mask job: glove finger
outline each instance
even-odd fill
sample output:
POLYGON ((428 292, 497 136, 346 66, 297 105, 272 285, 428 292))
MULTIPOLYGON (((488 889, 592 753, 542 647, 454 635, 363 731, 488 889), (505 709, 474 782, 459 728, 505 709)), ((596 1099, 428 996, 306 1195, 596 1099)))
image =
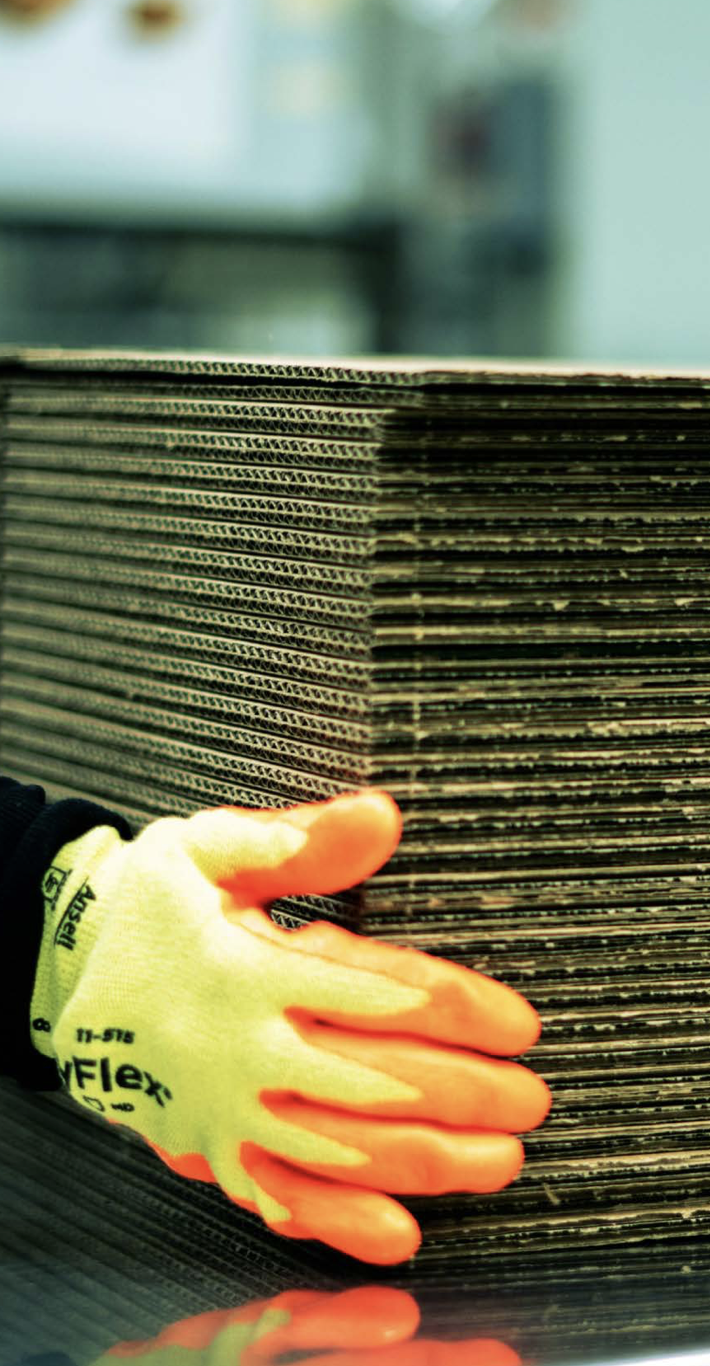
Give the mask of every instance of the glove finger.
POLYGON ((172 1156, 153 1143, 148 1144, 167 1166, 181 1176, 221 1185, 226 1195, 237 1205, 260 1215, 268 1226, 281 1235, 299 1239, 317 1239, 351 1256, 380 1265, 397 1264, 415 1255, 421 1240, 421 1233, 413 1216, 398 1203, 379 1192, 328 1180, 276 1158, 254 1143, 246 1142, 239 1146, 240 1165, 251 1179, 255 1199, 243 1199, 232 1194, 228 1173, 221 1182, 208 1161, 198 1153, 172 1156))
POLYGON ((420 1315, 417 1303, 407 1291, 384 1286, 362 1286, 336 1293, 331 1292, 303 1293, 302 1303, 291 1304, 287 1299, 294 1291, 274 1298, 272 1307, 290 1309, 291 1321, 257 1338, 240 1365, 247 1366, 247 1361, 273 1360, 278 1355, 322 1348, 354 1348, 358 1360, 363 1360, 363 1349, 383 1348, 388 1352, 394 1344, 410 1340, 419 1327, 420 1315))
MULTIPOLYGON (((328 1103, 336 1107, 380 1117, 417 1118, 463 1128, 482 1128, 520 1133, 537 1127, 548 1114, 552 1098, 545 1082, 535 1073, 517 1063, 500 1060, 443 1045, 398 1036, 350 1032, 311 1021, 299 1020, 296 1025, 304 1040, 323 1055, 332 1054, 362 1064, 373 1072, 396 1078, 412 1087, 409 1096, 359 1101, 356 1076, 345 1070, 341 1098, 333 1099, 330 1087, 328 1103)), ((324 1102, 321 1089, 305 1091, 296 1081, 290 1087, 309 1100, 324 1102)), ((313 1078, 319 1077, 314 1063, 313 1078)))
POLYGON ((247 909, 230 918, 247 929, 292 950, 378 976, 423 992, 422 1005, 398 1009, 395 1001, 390 1015, 383 1017, 381 1005, 376 1012, 351 1006, 349 996, 356 994, 345 991, 339 1008, 315 1001, 311 1013, 328 1022, 356 1030, 408 1034, 502 1056, 523 1053, 539 1039, 540 1021, 535 1009, 522 996, 504 984, 455 963, 415 950, 367 938, 321 920, 294 931, 282 930, 262 912, 247 909))
MULTIPOLYGON (((480 1130, 467 1131, 447 1129, 414 1121, 383 1120, 325 1108, 292 1096, 271 1097, 261 1099, 273 1115, 292 1126, 300 1127, 367 1155, 370 1160, 349 1172, 360 1186, 399 1195, 436 1195, 464 1191, 482 1194, 501 1190, 518 1176, 525 1154, 520 1140, 511 1134, 480 1130)), ((298 1159, 299 1168, 337 1181, 347 1170, 335 1163, 298 1159)))
POLYGON ((414 1217, 402 1206, 382 1193, 326 1179, 297 1168, 273 1156, 254 1143, 243 1143, 240 1149, 240 1161, 254 1183, 256 1204, 268 1225, 280 1235, 298 1239, 316 1239, 355 1258, 378 1265, 394 1265, 413 1257, 420 1245, 421 1234, 414 1217), (274 1202, 287 1211, 287 1217, 274 1216, 271 1209, 274 1202), (263 1212, 261 1208, 262 1196, 266 1196, 263 1212))
POLYGON ((238 905, 263 905, 285 895, 314 894, 327 895, 354 886, 371 876, 390 858, 400 839, 402 820, 396 804, 386 793, 372 788, 340 796, 325 801, 269 811, 243 811, 229 807, 240 819, 244 816, 270 830, 276 827, 290 828, 303 842, 291 855, 278 861, 243 863, 231 873, 227 868, 219 876, 220 884, 233 895, 238 905))

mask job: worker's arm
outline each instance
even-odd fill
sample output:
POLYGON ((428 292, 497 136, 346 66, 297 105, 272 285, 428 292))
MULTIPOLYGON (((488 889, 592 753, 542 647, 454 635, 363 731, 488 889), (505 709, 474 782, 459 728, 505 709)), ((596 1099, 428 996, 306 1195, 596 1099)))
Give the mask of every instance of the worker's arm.
POLYGON ((0 775, 0 1074, 13 1076, 25 1087, 43 1090, 55 1090, 61 1085, 55 1063, 35 1051, 30 1034, 30 1002, 44 923, 42 877, 60 848, 99 824, 110 825, 128 840, 132 831, 122 817, 90 801, 70 799, 50 804, 41 786, 25 785, 0 775))

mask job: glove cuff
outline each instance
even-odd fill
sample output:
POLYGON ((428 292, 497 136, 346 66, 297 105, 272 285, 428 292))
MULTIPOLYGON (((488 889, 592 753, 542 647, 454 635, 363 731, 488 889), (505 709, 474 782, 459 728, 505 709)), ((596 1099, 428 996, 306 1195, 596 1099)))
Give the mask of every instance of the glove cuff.
POLYGON ((44 925, 31 1004, 33 1042, 36 1049, 47 1057, 54 1057, 53 1036, 64 1009, 74 991, 98 936, 107 910, 106 899, 98 897, 93 881, 95 872, 101 865, 102 873, 108 857, 119 853, 126 846, 117 830, 107 826, 99 826, 59 849, 42 881, 42 893, 44 908, 44 925))

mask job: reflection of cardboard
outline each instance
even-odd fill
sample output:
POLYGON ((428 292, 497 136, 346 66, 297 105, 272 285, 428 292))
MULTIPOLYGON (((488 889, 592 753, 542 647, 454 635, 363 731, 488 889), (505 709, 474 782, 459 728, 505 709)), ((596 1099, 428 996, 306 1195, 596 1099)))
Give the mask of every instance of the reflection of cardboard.
POLYGON ((0 0, 0 14, 6 14, 23 19, 37 19, 45 17, 70 4, 73 0, 0 0))

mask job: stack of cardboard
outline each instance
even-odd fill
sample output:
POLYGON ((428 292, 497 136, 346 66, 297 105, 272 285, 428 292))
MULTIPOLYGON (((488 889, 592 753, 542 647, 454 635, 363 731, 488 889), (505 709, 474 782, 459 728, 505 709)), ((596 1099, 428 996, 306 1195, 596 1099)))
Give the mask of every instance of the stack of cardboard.
POLYGON ((686 1239, 710 1223, 710 1026, 708 1015, 710 748, 710 570, 708 561, 710 376, 403 362, 286 363, 157 356, 35 352, 3 360, 2 770, 63 793, 96 796, 140 822, 225 801, 256 806, 317 798, 371 782, 392 791, 406 814, 404 839, 392 862, 365 889, 335 900, 282 904, 286 924, 317 914, 475 966, 521 989, 542 1012, 546 1029, 532 1059, 556 1095, 552 1118, 526 1144, 530 1159, 516 1184, 494 1197, 413 1201, 427 1229, 423 1260, 458 1255, 686 1239))

